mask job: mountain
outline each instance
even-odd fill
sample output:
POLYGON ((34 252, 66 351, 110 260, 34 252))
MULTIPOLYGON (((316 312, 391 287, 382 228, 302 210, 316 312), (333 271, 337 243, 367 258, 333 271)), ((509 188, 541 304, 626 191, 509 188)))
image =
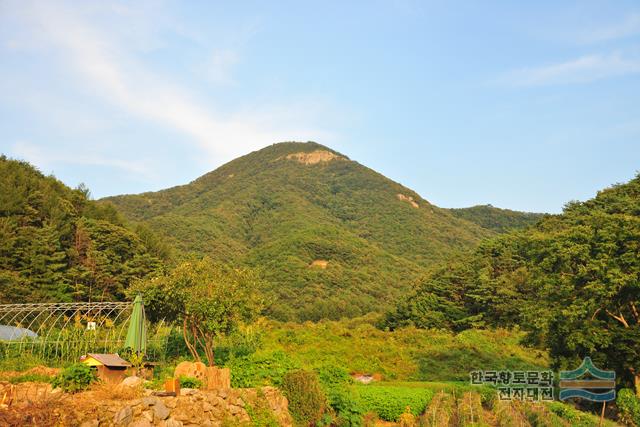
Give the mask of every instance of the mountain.
POLYGON ((482 227, 451 212, 433 205, 413 191, 397 183, 333 150, 313 142, 301 143, 291 142, 276 144, 236 159, 188 184, 156 192, 110 197, 103 200, 111 203, 130 220, 144 224, 163 236, 185 257, 189 254, 205 255, 219 261, 261 268, 274 287, 278 298, 271 314, 278 319, 313 320, 357 315, 386 308, 391 300, 408 290, 412 282, 434 264, 475 246, 481 239, 494 235, 494 230, 482 227))
POLYGON ((545 214, 524 212, 498 208, 491 205, 479 205, 467 208, 458 208, 450 209, 450 212, 455 216, 472 222, 484 228, 501 233, 508 231, 512 229, 525 228, 534 224, 540 220, 545 214))
POLYGON ((156 269, 169 255, 169 251, 146 228, 129 229, 113 207, 89 200, 86 188, 71 189, 53 177, 44 175, 27 163, 0 156, 0 302, 30 302, 89 300, 112 300, 122 298, 131 280, 144 277, 156 269))

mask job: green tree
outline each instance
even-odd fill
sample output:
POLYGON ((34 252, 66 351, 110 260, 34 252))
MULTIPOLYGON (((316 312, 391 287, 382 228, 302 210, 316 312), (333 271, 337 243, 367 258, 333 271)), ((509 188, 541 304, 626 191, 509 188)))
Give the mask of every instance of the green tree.
POLYGON ((556 368, 574 368, 586 356, 590 356, 599 367, 616 370, 622 382, 634 385, 640 397, 640 196, 640 175, 626 184, 614 186, 599 193, 596 198, 582 203, 568 203, 562 215, 547 216, 532 228, 513 232, 485 242, 476 251, 457 262, 436 270, 419 283, 414 292, 388 315, 386 326, 412 324, 422 328, 444 325, 469 327, 473 325, 504 326, 519 325, 528 332, 528 342, 549 349, 556 368), (460 313, 470 317, 459 320, 460 313))
POLYGON ((176 322, 182 326, 184 340, 191 354, 195 360, 201 361, 201 351, 211 367, 214 365, 214 350, 217 339, 230 334, 239 324, 254 320, 264 306, 264 299, 262 295, 263 282, 253 271, 246 269, 238 269, 213 263, 210 259, 206 258, 195 262, 184 262, 168 273, 138 283, 132 288, 131 293, 142 292, 148 314, 151 319, 163 319, 176 322))

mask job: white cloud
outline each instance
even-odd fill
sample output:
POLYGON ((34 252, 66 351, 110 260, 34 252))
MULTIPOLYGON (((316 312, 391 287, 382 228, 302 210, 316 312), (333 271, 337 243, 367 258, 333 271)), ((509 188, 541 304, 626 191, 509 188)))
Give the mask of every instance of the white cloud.
POLYGON ((606 55, 596 54, 583 56, 569 61, 538 67, 528 67, 515 70, 505 74, 500 80, 505 83, 517 86, 535 86, 561 84, 574 84, 587 83, 606 78, 630 74, 640 73, 640 58, 634 57, 626 57, 619 52, 614 52, 606 55))
MULTIPOLYGON (((194 91, 176 82, 142 59, 141 52, 152 50, 163 43, 154 35, 162 30, 179 28, 156 16, 151 6, 140 12, 116 2, 81 3, 20 1, 4 3, 4 13, 18 21, 21 31, 9 40, 12 49, 23 49, 40 53, 44 56, 54 55, 58 63, 71 70, 73 78, 84 84, 85 88, 92 96, 104 100, 130 116, 181 132, 206 153, 209 160, 218 163, 249 151, 278 141, 316 139, 329 136, 326 132, 299 121, 284 121, 282 117, 267 122, 262 119, 261 114, 252 114, 245 111, 259 111, 259 106, 242 112, 221 112, 221 106, 198 99, 194 91), (151 22, 164 22, 167 28, 151 27, 151 22)), ((231 81, 230 71, 239 59, 234 51, 221 51, 212 57, 209 70, 211 79, 231 81)))

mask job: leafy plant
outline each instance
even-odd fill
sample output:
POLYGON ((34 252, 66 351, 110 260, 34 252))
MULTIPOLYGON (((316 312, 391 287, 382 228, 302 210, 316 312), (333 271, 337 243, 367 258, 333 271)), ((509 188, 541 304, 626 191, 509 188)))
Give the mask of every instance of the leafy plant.
POLYGON ((254 404, 247 404, 245 408, 252 421, 252 425, 255 427, 278 427, 279 424, 264 395, 262 389, 258 389, 257 398, 254 404))
POLYGON ((180 385, 181 387, 186 388, 190 388, 197 389, 201 388, 203 384, 202 381, 196 378, 192 377, 185 376, 181 376, 179 377, 180 385))
POLYGON ((335 418, 334 423, 340 426, 360 426, 362 423, 362 416, 364 412, 353 386, 353 381, 346 369, 340 366, 330 364, 324 365, 316 369, 319 375, 320 382, 327 397, 328 404, 335 412, 335 418))
POLYGON ((408 405, 411 413, 416 417, 423 412, 435 393, 431 389, 402 386, 373 385, 357 386, 358 392, 362 406, 366 412, 373 412, 386 421, 398 421, 400 416, 404 413, 408 405))
POLYGON ((290 372, 284 376, 281 387, 283 393, 289 401, 289 409, 292 415, 297 422, 303 425, 309 425, 318 422, 321 418, 326 408, 327 404, 326 398, 319 382, 316 372, 300 370, 290 372))
POLYGON ((62 370, 59 375, 54 378, 52 382, 52 387, 61 389, 65 392, 73 393, 87 389, 91 383, 95 382, 98 380, 95 372, 87 365, 80 363, 74 364, 62 370))
POLYGON ((258 354, 232 359, 225 365, 231 369, 231 382, 233 387, 256 387, 268 385, 280 386, 285 375, 291 371, 300 368, 300 364, 296 362, 283 351, 276 351, 267 353, 258 354))
POLYGON ((620 412, 622 421, 628 424, 640 425, 640 398, 639 400, 631 389, 623 389, 618 392, 616 404, 620 412))

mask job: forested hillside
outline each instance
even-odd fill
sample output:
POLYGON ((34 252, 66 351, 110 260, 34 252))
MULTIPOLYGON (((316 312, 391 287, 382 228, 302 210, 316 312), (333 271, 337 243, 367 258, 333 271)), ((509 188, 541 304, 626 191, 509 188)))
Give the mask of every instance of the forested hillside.
POLYGON ((467 208, 460 208, 450 209, 450 212, 455 216, 472 222, 484 228, 502 233, 511 230, 525 228, 534 224, 542 218, 545 214, 524 212, 498 208, 491 205, 480 205, 467 208))
POLYGON ((326 147, 315 143, 280 143, 239 158, 188 184, 158 192, 107 198, 129 219, 145 224, 167 238, 183 257, 190 253, 211 256, 214 260, 260 268, 279 296, 271 314, 276 318, 301 320, 353 316, 384 309, 391 300, 407 291, 412 281, 424 273, 427 267, 450 258, 458 252, 472 248, 483 238, 493 235, 493 231, 456 216, 447 210, 436 207, 412 191, 326 147))
POLYGON ((5 302, 30 302, 114 299, 123 298, 124 290, 132 279, 142 277, 161 266, 161 260, 169 258, 169 250, 148 230, 141 227, 136 230, 128 229, 112 205, 90 201, 86 188, 71 189, 53 177, 44 175, 29 164, 0 156, 0 301, 5 302))
POLYGON ((640 175, 629 182, 601 191, 592 201, 568 203, 561 215, 547 216, 532 228, 506 234, 485 242, 471 255, 439 267, 419 281, 414 290, 387 317, 385 325, 391 329, 410 323, 420 327, 445 327, 459 330, 474 326, 519 326, 528 331, 530 343, 549 348, 556 367, 578 366, 581 358, 590 355, 598 366, 624 373, 621 381, 637 380, 636 389, 640 390, 640 319, 638 309, 640 303, 640 175))

